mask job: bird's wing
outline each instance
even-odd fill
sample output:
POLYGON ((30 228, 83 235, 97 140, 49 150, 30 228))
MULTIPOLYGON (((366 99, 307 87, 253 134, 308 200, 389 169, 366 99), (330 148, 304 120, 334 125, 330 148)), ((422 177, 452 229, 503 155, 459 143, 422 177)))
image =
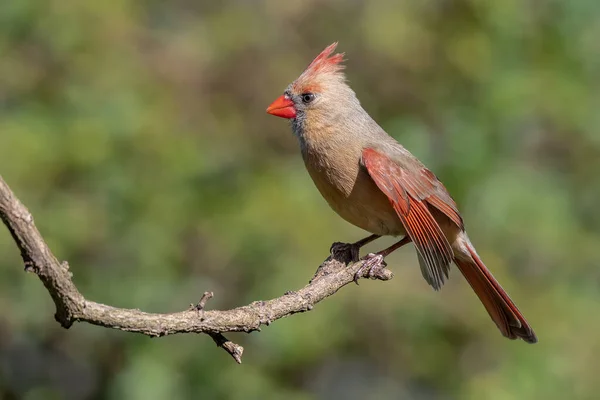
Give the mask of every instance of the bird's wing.
POLYGON ((422 166, 418 168, 405 168, 385 155, 371 148, 366 148, 362 153, 362 163, 377 186, 388 198, 401 221, 409 237, 413 241, 418 252, 419 260, 424 278, 434 289, 439 290, 448 276, 449 266, 453 259, 453 251, 441 228, 430 211, 429 205, 439 210, 462 230, 463 222, 455 203, 443 185, 432 172, 422 166))

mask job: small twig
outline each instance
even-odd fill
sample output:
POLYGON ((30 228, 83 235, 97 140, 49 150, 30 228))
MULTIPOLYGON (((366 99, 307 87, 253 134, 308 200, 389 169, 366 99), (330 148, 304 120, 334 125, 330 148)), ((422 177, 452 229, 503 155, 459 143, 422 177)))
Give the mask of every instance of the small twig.
POLYGON ((200 300, 194 308, 194 309, 200 313, 202 313, 202 317, 200 318, 203 318, 203 312, 208 301, 209 300, 214 297, 214 293, 212 292, 204 292, 200 300))
POLYGON ((244 349, 243 347, 233 342, 228 340, 225 336, 220 333, 209 333, 209 334, 216 344, 217 346, 222 348, 230 354, 238 364, 242 363, 241 357, 242 357, 244 349))
MULTIPOLYGON (((227 339, 223 334, 219 333, 208 333, 214 341, 218 347, 222 348, 230 354, 238 364, 242 363, 241 357, 242 357, 244 349, 243 347, 227 339)), ((204 312, 207 302, 214 297, 214 292, 204 292, 199 302, 194 306, 192 305, 191 309, 196 310, 198 313, 200 320, 204 320, 204 312)))
MULTIPOLYGON (((8 229, 20 251, 26 270, 35 273, 47 289, 56 306, 55 318, 64 328, 68 328, 75 322, 85 322, 96 325, 156 337, 182 333, 201 333, 209 335, 219 347, 223 348, 240 364, 244 348, 224 338, 223 333, 259 331, 261 326, 291 315, 312 310, 314 305, 337 292, 341 288, 354 281, 354 274, 361 268, 362 262, 351 262, 357 258, 348 244, 338 243, 332 245, 331 254, 319 267, 308 285, 296 291, 289 291, 283 296, 267 301, 254 302, 248 305, 228 310, 205 310, 206 303, 212 296, 211 292, 205 292, 198 304, 185 311, 168 314, 153 314, 134 309, 117 308, 88 300, 79 292, 72 279, 72 274, 68 264, 59 262, 49 248, 34 224, 32 216, 0 176, 0 217, 8 229)), ((385 268, 377 271, 371 279, 388 280, 392 278, 392 272, 385 268)), ((360 278, 368 277, 369 272, 366 268, 360 278)))

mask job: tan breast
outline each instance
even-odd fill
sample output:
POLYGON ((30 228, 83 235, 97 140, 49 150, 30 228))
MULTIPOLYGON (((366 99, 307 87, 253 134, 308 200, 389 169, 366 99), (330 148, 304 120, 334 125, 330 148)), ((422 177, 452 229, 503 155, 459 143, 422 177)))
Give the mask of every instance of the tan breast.
POLYGON ((348 222, 367 231, 380 235, 405 235, 405 231, 399 219, 386 196, 382 193, 359 163, 362 149, 343 147, 326 151, 308 146, 303 149, 303 156, 306 167, 317 188, 333 210, 348 222))

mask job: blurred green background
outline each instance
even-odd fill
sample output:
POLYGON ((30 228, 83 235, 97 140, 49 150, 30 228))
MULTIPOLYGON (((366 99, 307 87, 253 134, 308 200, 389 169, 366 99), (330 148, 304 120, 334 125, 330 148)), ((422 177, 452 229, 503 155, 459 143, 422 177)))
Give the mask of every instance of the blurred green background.
MULTIPOLYGON (((87 298, 113 305, 157 312, 180 311, 208 290, 215 292, 210 308, 227 308, 277 296, 304 285, 325 257, 332 241, 355 241, 366 234, 335 216, 314 188, 298 154, 297 143, 285 121, 265 114, 265 109, 325 46, 337 40, 347 56, 347 75, 364 106, 385 129, 425 162, 444 182, 457 201, 478 251, 536 330, 540 343, 532 346, 504 339, 455 268, 444 290, 435 294, 421 277, 412 245, 387 260, 397 277, 388 283, 364 281, 359 287, 348 287, 307 313, 278 321, 260 333, 229 335, 245 347, 244 364, 238 366, 206 336, 182 335, 157 339, 80 324, 67 331, 54 322, 52 300, 35 276, 23 272, 18 251, 4 227, 0 232, 0 399, 494 399, 596 399, 600 390, 600 289, 599 249, 600 150, 600 2, 593 0, 260 1, 6 0, 0 4, 0 173, 30 210, 57 258, 70 261, 76 284, 87 298)), ((377 251, 393 241, 385 238, 368 247, 377 251)))

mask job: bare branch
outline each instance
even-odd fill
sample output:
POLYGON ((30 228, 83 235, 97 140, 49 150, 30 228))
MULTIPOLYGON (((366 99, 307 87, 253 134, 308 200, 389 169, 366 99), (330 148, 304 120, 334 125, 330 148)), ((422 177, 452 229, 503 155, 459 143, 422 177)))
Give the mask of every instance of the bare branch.
MULTIPOLYGON (((353 255, 348 244, 338 243, 332 245, 331 254, 317 270, 309 284, 297 291, 291 291, 280 297, 266 301, 256 301, 248 305, 228 310, 204 310, 206 303, 212 296, 211 292, 204 293, 198 305, 184 311, 167 314, 147 313, 139 310, 118 308, 85 299, 74 285, 68 263, 57 261, 34 224, 33 217, 0 176, 0 217, 7 227, 21 252, 26 271, 35 273, 49 292, 56 306, 55 318, 64 328, 68 328, 75 322, 85 322, 100 326, 157 337, 181 333, 202 333, 211 336, 217 345, 227 351, 240 364, 243 348, 224 337, 223 332, 250 332, 260 330, 261 325, 268 325, 275 320, 312 309, 314 305, 337 292, 342 287, 354 281, 354 274, 359 270, 361 263, 351 263, 353 255)), ((394 276, 388 269, 380 269, 370 279, 389 280, 394 276)), ((366 277, 370 273, 366 268, 362 277, 366 277)))

